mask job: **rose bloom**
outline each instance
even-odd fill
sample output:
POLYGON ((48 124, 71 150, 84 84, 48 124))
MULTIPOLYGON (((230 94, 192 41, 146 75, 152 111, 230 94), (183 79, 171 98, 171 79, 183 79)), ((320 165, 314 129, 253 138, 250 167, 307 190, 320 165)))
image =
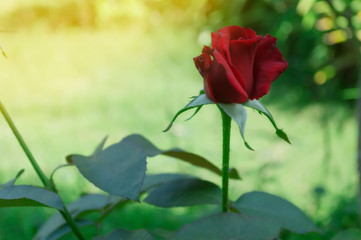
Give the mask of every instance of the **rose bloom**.
POLYGON ((272 82, 278 78, 280 74, 287 69, 288 64, 284 59, 278 48, 275 46, 277 39, 268 34, 265 36, 257 35, 252 29, 235 26, 231 26, 223 28, 212 34, 212 48, 205 46, 201 55, 193 59, 197 68, 204 79, 204 90, 207 97, 215 102, 222 103, 243 103, 250 99, 258 99, 268 93, 272 82))

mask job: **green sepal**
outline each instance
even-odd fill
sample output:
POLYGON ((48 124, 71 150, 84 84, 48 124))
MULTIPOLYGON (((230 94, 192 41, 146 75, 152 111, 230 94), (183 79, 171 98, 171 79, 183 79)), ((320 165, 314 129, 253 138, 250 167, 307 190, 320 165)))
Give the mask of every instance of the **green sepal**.
POLYGON ((199 112, 203 105, 199 106, 198 106, 195 112, 187 119, 185 120, 188 121, 190 120, 199 112))
POLYGON ((205 94, 202 94, 196 97, 182 109, 176 113, 176 114, 173 118, 170 123, 165 130, 162 131, 165 132, 169 131, 177 117, 181 114, 186 111, 197 107, 197 109, 193 115, 189 118, 187 120, 191 119, 200 109, 203 105, 208 104, 214 104, 214 102, 208 98, 207 97, 205 94))
POLYGON ((276 133, 278 137, 279 137, 288 143, 291 144, 288 137, 285 132, 281 129, 278 128, 276 123, 272 115, 271 114, 258 100, 254 99, 255 100, 249 100, 246 102, 241 104, 245 106, 256 110, 261 114, 265 115, 270 121, 276 130, 276 133))
POLYGON ((281 138, 290 144, 291 144, 291 143, 288 138, 288 137, 285 132, 281 129, 277 129, 276 132, 277 136, 281 138))
POLYGON ((249 150, 254 151, 254 150, 245 140, 244 143, 245 145, 249 150))
MULTIPOLYGON (((240 132, 243 139, 246 147, 251 150, 254 151, 254 150, 248 143, 245 138, 244 129, 245 129, 245 125, 247 118, 247 113, 243 106, 248 107, 253 109, 266 116, 270 121, 276 131, 276 135, 288 143, 291 144, 291 143, 286 133, 281 129, 279 129, 272 115, 259 101, 254 99, 255 100, 248 100, 247 102, 238 104, 224 104, 220 103, 216 105, 221 108, 236 122, 240 129, 240 132)), ((177 117, 184 112, 194 108, 198 108, 196 110, 186 121, 192 118, 199 112, 203 105, 210 104, 216 104, 204 94, 204 91, 200 91, 200 95, 192 97, 191 102, 184 107, 184 108, 177 112, 167 127, 163 132, 169 131, 177 117)))
POLYGON ((241 135, 244 141, 245 146, 250 150, 254 151, 254 150, 247 142, 245 138, 245 126, 247 119, 247 112, 243 105, 241 104, 223 104, 221 103, 217 105, 226 113, 236 122, 239 127, 241 135))

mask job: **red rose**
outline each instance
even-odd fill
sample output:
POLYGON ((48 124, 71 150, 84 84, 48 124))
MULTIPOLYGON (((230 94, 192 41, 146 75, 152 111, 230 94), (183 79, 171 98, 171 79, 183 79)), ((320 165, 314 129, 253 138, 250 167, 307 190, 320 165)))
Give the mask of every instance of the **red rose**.
POLYGON ((279 75, 287 69, 288 64, 284 59, 278 48, 275 46, 277 39, 267 34, 266 36, 257 36, 255 32, 251 29, 237 26, 230 26, 223 28, 212 34, 212 48, 205 46, 201 55, 193 59, 197 68, 204 79, 204 90, 208 98, 219 103, 241 103, 245 102, 249 99, 258 99, 267 94, 273 81, 279 77, 279 75))

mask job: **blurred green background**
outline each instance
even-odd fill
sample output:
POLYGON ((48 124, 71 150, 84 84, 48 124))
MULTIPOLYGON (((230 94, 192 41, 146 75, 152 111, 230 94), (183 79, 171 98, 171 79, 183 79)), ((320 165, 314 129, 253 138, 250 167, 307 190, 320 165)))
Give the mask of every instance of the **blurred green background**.
MULTIPOLYGON (((252 28, 259 34, 270 34, 278 38, 277 45, 289 63, 289 68, 272 86, 270 93, 262 99, 279 124, 289 135, 292 145, 288 145, 275 136, 273 128, 265 117, 250 111, 246 129, 247 140, 256 151, 252 152, 246 149, 235 125, 231 145, 231 167, 235 167, 243 177, 243 181, 231 181, 230 196, 233 200, 246 191, 260 190, 283 196, 304 210, 317 224, 324 233, 324 238, 314 234, 299 237, 285 232, 282 239, 329 239, 340 230, 360 225, 357 209, 358 185, 357 158, 357 100, 359 96, 358 80, 360 76, 361 0, 318 1, 314 0, 122 0, 68 0, 56 1, 34 0, 23 1, 15 0, 0 2, 0 42, 8 57, 0 59, 0 98, 12 116, 40 164, 48 175, 58 165, 65 163, 65 156, 72 153, 90 154, 104 136, 109 135, 108 144, 115 143, 130 133, 141 133, 161 148, 179 147, 204 156, 220 167, 221 121, 216 107, 206 106, 192 121, 184 122, 187 116, 182 116, 168 134, 162 132, 175 113, 188 102, 189 97, 196 95, 202 87, 202 80, 191 59, 200 54, 203 45, 210 45, 210 33, 228 25, 238 25, 252 28)), ((168 210, 135 203, 113 213, 103 225, 103 233, 117 227, 132 229, 142 228, 174 230, 215 209, 207 207, 180 208, 168 210)), ((0 209, 0 239, 31 239, 39 227, 54 211, 41 208, 0 209)), ((12 179, 21 168, 27 170, 18 182, 41 185, 3 118, 0 118, 0 183, 12 179)), ((100 191, 81 177, 75 168, 66 168, 56 173, 55 179, 61 194, 68 203, 83 193, 100 191)), ((171 158, 157 157, 148 160, 148 173, 178 172, 192 173, 220 185, 221 179, 217 176, 171 158)))

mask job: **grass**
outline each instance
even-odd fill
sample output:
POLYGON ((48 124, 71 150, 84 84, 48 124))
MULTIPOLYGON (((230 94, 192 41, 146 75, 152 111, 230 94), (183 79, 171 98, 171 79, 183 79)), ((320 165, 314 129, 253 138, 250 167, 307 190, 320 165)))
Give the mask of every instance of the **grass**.
MULTIPOLYGON (((164 27, 150 30, 137 27, 94 31, 64 30, 50 33, 35 29, 0 34, 0 41, 8 56, 8 60, 0 59, 0 94, 1 98, 40 164, 48 175, 57 166, 65 162, 65 156, 72 153, 90 154, 104 136, 109 135, 108 144, 115 143, 130 133, 141 133, 161 148, 179 147, 204 156, 219 166, 221 157, 221 128, 220 115, 215 106, 206 106, 192 121, 184 122, 187 116, 181 116, 169 133, 162 132, 173 115, 194 95, 202 88, 202 80, 192 62, 193 57, 199 55, 202 47, 197 41, 198 36, 191 31, 164 27)), ((250 110, 246 130, 247 140, 256 151, 252 152, 245 148, 236 125, 232 124, 231 167, 237 168, 244 180, 230 182, 230 197, 234 200, 245 191, 262 190, 283 196, 301 208, 315 220, 326 224, 341 200, 354 198, 357 188, 356 145, 356 120, 347 118, 340 130, 338 119, 331 119, 329 126, 331 153, 325 156, 324 148, 324 124, 321 120, 324 106, 317 104, 301 109, 284 108, 288 95, 276 96, 271 93, 264 99, 266 103, 275 98, 284 103, 267 105, 278 123, 289 135, 292 145, 287 144, 275 136, 273 128, 265 117, 250 110), (314 193, 316 187, 325 188, 325 194, 318 198, 314 193)), ((110 221, 106 222, 104 231, 116 227, 135 228, 142 227, 175 229, 203 214, 202 208, 166 210, 160 210, 150 206, 135 204, 110 216, 110 221), (169 221, 161 220, 163 215, 169 221)), ((0 183, 12 179, 21 168, 27 169, 18 182, 41 185, 4 120, 0 117, 0 183)), ((54 211, 39 208, 1 209, 0 236, 4 239, 30 239, 38 227, 54 211)), ((97 192, 96 188, 86 182, 74 168, 66 168, 56 173, 55 178, 61 194, 67 202, 74 200, 83 192, 97 192)), ((172 172, 187 172, 219 184, 221 178, 210 173, 166 157, 149 158, 148 169, 149 173, 172 172)), ((281 77, 278 82, 288 80, 281 77)), ((334 111, 344 111, 341 107, 334 111)))

